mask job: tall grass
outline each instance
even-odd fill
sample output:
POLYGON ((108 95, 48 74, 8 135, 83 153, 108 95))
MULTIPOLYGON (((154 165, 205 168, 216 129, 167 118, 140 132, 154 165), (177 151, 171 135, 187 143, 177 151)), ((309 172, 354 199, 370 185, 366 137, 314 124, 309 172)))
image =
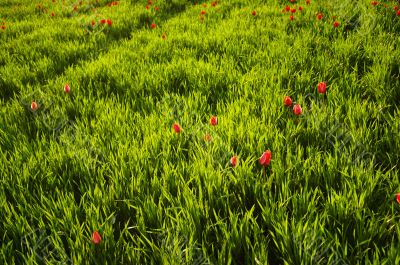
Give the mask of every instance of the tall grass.
POLYGON ((399 32, 400 18, 393 9, 394 2, 382 2, 376 7, 368 1, 316 1, 261 1, 227 0, 213 2, 176 0, 120 1, 112 6, 112 1, 41 1, 1 0, 0 19, 7 28, 0 30, 0 149, 0 203, 0 259, 2 264, 370 264, 399 264, 400 206, 394 196, 400 191, 399 174, 400 125, 399 32), (292 107, 283 106, 283 98, 286 94, 303 107, 302 116, 294 116, 292 107), (264 169, 258 160, 267 148, 272 152, 272 163, 264 169), (317 94, 317 84, 324 81, 328 84, 327 94, 317 94), (92 231, 98 231, 103 239, 97 246, 91 241, 92 231), (211 126, 208 119, 213 115, 218 116, 218 126, 211 126), (238 155, 238 166, 232 167, 228 161, 234 155, 238 155), (171 128, 176 121, 183 130, 177 135, 171 128), (297 9, 295 13, 283 12, 286 5, 297 9), (66 82, 71 86, 71 94, 62 92, 66 82), (32 100, 40 105, 35 112, 30 108, 32 100), (101 19, 112 20, 112 25, 102 24, 101 19), (325 15, 320 22, 316 17, 318 12, 325 15), (333 21, 340 21, 340 27, 333 28, 333 21))

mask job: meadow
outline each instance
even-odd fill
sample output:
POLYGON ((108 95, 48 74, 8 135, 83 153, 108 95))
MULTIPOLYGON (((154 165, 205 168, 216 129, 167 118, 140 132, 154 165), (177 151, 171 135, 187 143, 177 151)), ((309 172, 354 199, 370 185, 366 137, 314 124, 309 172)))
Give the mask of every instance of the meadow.
POLYGON ((400 108, 400 5, 396 1, 342 0, 217 0, 213 1, 177 0, 0 0, 0 264, 305 264, 368 264, 391 265, 400 264, 400 108))

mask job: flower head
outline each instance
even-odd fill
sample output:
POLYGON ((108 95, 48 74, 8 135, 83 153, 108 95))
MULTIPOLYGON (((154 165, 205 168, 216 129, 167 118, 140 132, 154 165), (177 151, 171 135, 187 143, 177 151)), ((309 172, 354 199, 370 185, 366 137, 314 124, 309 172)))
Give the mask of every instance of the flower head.
POLYGON ((100 244, 100 243, 102 239, 100 233, 98 231, 94 231, 92 235, 92 242, 96 245, 100 244))
POLYGON ((216 126, 218 124, 218 120, 216 116, 211 116, 210 121, 210 123, 212 126, 216 126))
POLYGON ((31 108, 34 112, 35 111, 38 109, 38 105, 34 100, 31 104, 31 108))
POLYGON ((232 167, 236 167, 238 161, 238 157, 235 155, 230 158, 230 163, 232 167))
POLYGON ((396 197, 396 200, 399 205, 400 203, 400 193, 397 193, 395 197, 396 197))
POLYGON ((112 26, 112 22, 109 18, 107 21, 107 24, 110 26, 112 26))
POLYGON ((181 132, 181 128, 179 124, 178 123, 174 123, 173 126, 173 130, 174 128, 175 133, 179 134, 181 132))
POLYGON ((371 5, 376 6, 379 4, 377 1, 371 1, 371 5))
POLYGON ((289 96, 285 96, 284 99, 284 105, 287 106, 291 106, 292 104, 292 100, 289 96))
POLYGON ((257 14, 256 10, 253 10, 252 13, 253 16, 256 16, 257 14))
POLYGON ((326 88, 327 86, 325 82, 320 82, 318 85, 318 93, 323 94, 326 92, 326 88))
POLYGON ((64 92, 68 94, 69 92, 70 94, 70 86, 68 83, 64 85, 64 92))
POLYGON ((295 104, 293 108, 294 113, 297 117, 298 116, 302 114, 302 109, 300 105, 299 104, 295 104))
POLYGON ((337 21, 336 20, 333 24, 334 27, 336 28, 340 26, 340 23, 337 21))
POLYGON ((294 20, 294 16, 292 14, 290 17, 291 22, 292 21, 294 20))
POLYGON ((320 20, 323 18, 323 14, 322 13, 318 13, 317 15, 317 19, 320 20))
POLYGON ((153 29, 157 28, 156 27, 156 25, 153 21, 153 23, 151 23, 150 27, 153 29))
POLYGON ((264 165, 264 167, 269 165, 272 158, 272 154, 270 150, 266 150, 262 155, 259 160, 259 162, 263 167, 264 165))

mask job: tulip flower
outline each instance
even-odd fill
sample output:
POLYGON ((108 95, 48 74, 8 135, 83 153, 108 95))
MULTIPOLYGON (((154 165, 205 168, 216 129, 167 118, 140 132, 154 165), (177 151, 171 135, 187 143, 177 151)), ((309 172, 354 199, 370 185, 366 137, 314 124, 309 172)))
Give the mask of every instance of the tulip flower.
POLYGON ((94 231, 92 235, 92 242, 96 245, 100 244, 100 243, 102 239, 100 233, 98 231, 94 231))
POLYGON ((259 160, 259 162, 263 167, 264 165, 264 167, 269 165, 272 158, 272 154, 270 150, 266 150, 262 155, 259 160))

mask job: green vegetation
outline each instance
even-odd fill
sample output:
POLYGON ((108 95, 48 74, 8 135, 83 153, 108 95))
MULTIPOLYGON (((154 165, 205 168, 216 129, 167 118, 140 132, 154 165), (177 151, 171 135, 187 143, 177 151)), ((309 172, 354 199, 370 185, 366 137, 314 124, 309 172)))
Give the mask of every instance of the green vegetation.
POLYGON ((174 0, 131 1, 76 0, 1 0, 0 9, 0 177, 0 264, 389 264, 400 264, 400 205, 394 197, 399 191, 400 133, 400 18, 391 0, 374 5, 369 1, 307 1, 225 0, 213 2, 174 0), (294 104, 301 104, 302 115, 293 115, 293 106, 284 106, 284 96, 290 96, 294 104), (272 161, 263 168, 258 161, 266 149, 272 152, 272 161), (327 82, 327 93, 320 94, 317 90, 319 82, 327 82), (212 114, 218 118, 218 125, 212 126, 209 121, 212 114), (181 132, 176 134, 172 128, 175 122, 181 126, 181 132), (229 158, 238 155, 237 165, 233 168, 229 158), (70 94, 63 91, 67 83, 70 87, 70 94), (37 109, 31 109, 31 102, 36 102, 37 109), (287 5, 296 11, 284 11, 287 5))

